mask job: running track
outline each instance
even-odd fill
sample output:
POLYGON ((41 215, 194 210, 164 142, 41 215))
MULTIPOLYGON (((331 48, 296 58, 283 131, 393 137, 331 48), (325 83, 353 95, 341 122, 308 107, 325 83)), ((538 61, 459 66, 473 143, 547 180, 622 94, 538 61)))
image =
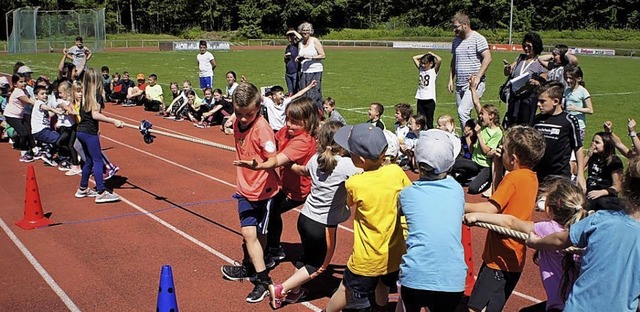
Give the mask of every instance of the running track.
MULTIPOLYGON (((139 133, 131 128, 118 129, 102 123, 102 146, 111 160, 121 168, 119 175, 107 182, 123 199, 120 203, 97 205, 90 199, 76 199, 73 195, 79 183, 79 176, 68 177, 56 169, 43 166, 41 161, 34 162, 44 212, 52 212, 51 219, 60 225, 28 231, 22 230, 13 224, 23 217, 26 165, 18 161, 18 153, 5 143, 0 143, 0 167, 2 208, 0 215, 0 311, 153 311, 156 305, 160 268, 165 264, 172 264, 179 309, 183 311, 270 311, 269 303, 249 304, 244 299, 253 286, 250 282, 241 283, 223 280, 219 266, 241 259, 241 239, 235 201, 230 198, 234 191, 235 169, 231 164, 235 153, 160 136, 150 145, 144 143, 139 133)), ((348 220, 341 229, 332 273, 308 283, 311 295, 306 303, 286 306, 283 311, 317 311, 324 306, 338 284, 352 245, 352 220, 348 220)), ((197 129, 190 123, 162 119, 137 107, 129 108, 108 104, 107 113, 130 124, 138 124, 141 119, 150 119, 156 129, 181 133, 233 146, 233 138, 222 134, 217 128, 197 129)), ((545 298, 537 268, 532 262, 530 250, 526 267, 515 294, 511 296, 505 311, 514 311, 545 298)), ((284 215, 283 245, 289 257, 269 274, 276 281, 283 281, 295 269, 291 263, 299 253, 299 238, 296 230, 297 210, 284 215)), ((485 229, 473 228, 474 270, 479 268, 485 233, 485 229)), ((468 196, 467 201, 483 200, 478 197, 468 196)), ((542 213, 535 213, 535 218, 542 218, 542 213)))

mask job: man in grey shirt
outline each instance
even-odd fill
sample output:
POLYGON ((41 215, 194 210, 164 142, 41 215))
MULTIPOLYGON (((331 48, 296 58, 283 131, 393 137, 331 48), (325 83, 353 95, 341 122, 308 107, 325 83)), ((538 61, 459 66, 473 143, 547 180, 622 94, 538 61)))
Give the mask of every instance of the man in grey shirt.
POLYGON ((452 19, 452 24, 455 35, 452 45, 452 57, 450 68, 448 87, 449 92, 456 92, 456 101, 461 129, 463 129, 466 122, 470 117, 471 112, 474 106, 469 88, 469 80, 472 76, 477 86, 477 93, 481 98, 485 90, 485 74, 492 60, 490 50, 486 38, 471 28, 469 17, 465 13, 457 12, 452 19))

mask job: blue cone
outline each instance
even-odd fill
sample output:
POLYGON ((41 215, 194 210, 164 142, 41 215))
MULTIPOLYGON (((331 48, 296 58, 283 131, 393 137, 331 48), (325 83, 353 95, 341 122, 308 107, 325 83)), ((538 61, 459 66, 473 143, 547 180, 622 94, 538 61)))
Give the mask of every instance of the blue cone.
POLYGON ((176 297, 173 278, 172 269, 170 265, 163 265, 161 272, 156 312, 178 312, 177 300, 176 297))

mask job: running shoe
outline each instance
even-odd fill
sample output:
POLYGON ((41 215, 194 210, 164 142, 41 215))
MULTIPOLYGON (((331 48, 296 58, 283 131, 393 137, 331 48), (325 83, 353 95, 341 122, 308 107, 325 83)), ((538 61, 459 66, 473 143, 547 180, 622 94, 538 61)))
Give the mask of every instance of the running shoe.
POLYGON ((119 195, 110 192, 105 190, 101 193, 103 194, 98 194, 95 198, 95 203, 106 203, 119 201, 120 199, 119 195))
POLYGON ((33 156, 27 153, 27 154, 22 155, 19 159, 20 163, 21 162, 29 163, 34 161, 35 160, 33 156))
POLYGON ((117 166, 113 166, 112 168, 110 167, 107 168, 107 172, 104 174, 103 178, 104 180, 108 180, 112 178, 119 170, 119 167, 117 166))
POLYGON ((256 278, 256 274, 254 270, 248 268, 244 265, 238 265, 237 263, 234 265, 225 265, 221 267, 221 271, 224 277, 230 280, 241 281, 247 279, 252 280, 256 278))
POLYGON ((98 193, 94 190, 90 188, 86 188, 84 189, 78 188, 75 194, 76 199, 77 198, 94 197, 98 196, 98 193))
POLYGON ((254 288, 248 295, 246 299, 247 302, 252 303, 257 303, 261 301, 268 295, 269 295, 269 287, 270 281, 264 281, 258 280, 255 284, 254 288))
POLYGON ((281 307, 285 300, 286 296, 282 294, 283 288, 284 287, 280 284, 270 284, 268 287, 271 300, 270 304, 273 309, 277 309, 281 307))
POLYGON ((82 169, 79 167, 77 168, 71 168, 66 172, 65 173, 66 176, 70 176, 79 175, 82 173, 82 169))

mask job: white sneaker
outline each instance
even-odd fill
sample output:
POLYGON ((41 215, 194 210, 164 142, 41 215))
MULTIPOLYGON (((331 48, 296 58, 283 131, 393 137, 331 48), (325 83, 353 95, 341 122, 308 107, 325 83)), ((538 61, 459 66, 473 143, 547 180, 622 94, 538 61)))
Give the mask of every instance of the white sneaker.
POLYGON ((82 169, 80 168, 76 168, 78 169, 71 168, 71 169, 65 172, 66 177, 67 176, 71 176, 78 175, 82 173, 82 169))
POLYGON ((87 188, 83 190, 79 188, 76 192, 75 195, 76 198, 93 197, 97 197, 99 194, 94 190, 90 188, 87 188))
POLYGON ((95 198, 95 203, 102 203, 115 202, 120 200, 120 198, 117 194, 111 193, 105 190, 102 194, 98 194, 95 198))

